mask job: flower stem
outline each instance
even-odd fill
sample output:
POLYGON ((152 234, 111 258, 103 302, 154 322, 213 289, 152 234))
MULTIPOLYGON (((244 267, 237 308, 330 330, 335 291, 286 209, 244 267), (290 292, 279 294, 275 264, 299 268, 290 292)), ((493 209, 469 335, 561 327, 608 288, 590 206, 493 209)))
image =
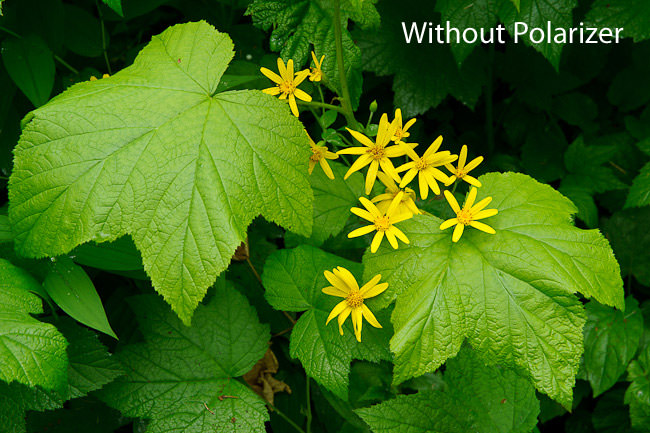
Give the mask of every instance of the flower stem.
POLYGON ((341 11, 340 0, 336 0, 334 11, 334 24, 335 36, 336 52, 338 68, 341 93, 340 98, 342 105, 347 122, 351 128, 357 128, 357 122, 354 116, 351 104, 351 100, 346 76, 345 71, 343 53, 342 34, 341 11))
POLYGON ((110 64, 107 53, 106 38, 106 34, 104 21, 102 12, 98 2, 96 1, 96 5, 101 25, 101 30, 102 46, 103 54, 107 69, 108 74, 112 75, 112 72, 110 64))
POLYGON ((343 114, 345 114, 345 112, 343 108, 335 105, 313 101, 309 101, 311 102, 297 100, 298 105, 303 105, 308 107, 312 107, 323 108, 334 110, 343 114))
POLYGON ((312 413, 311 409, 310 386, 310 378, 307 374, 306 377, 306 401, 307 405, 306 424, 306 433, 311 433, 311 429, 312 413))

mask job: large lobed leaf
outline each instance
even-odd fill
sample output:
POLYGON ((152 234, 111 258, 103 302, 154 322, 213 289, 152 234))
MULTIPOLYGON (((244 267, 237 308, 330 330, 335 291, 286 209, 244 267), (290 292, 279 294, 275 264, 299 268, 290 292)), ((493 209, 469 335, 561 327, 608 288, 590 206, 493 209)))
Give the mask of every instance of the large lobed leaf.
POLYGON ((482 363, 471 350, 462 349, 457 357, 449 361, 444 376, 446 390, 422 391, 417 394, 400 396, 372 407, 357 410, 358 414, 367 422, 375 433, 417 433, 431 432, 450 433, 455 432, 464 433, 470 431, 480 433, 528 433, 535 426, 540 409, 534 389, 527 380, 510 370, 498 367, 489 367, 482 363))
POLYGON ((259 323, 256 313, 243 296, 228 284, 217 284, 216 293, 209 304, 198 308, 190 327, 185 327, 163 302, 152 296, 135 297, 130 303, 138 315, 140 328, 145 338, 145 343, 129 345, 116 355, 126 372, 125 376, 108 385, 101 391, 100 396, 107 404, 119 410, 126 416, 151 419, 147 431, 153 433, 174 431, 193 432, 222 431, 261 431, 268 416, 264 402, 249 388, 236 379, 248 371, 264 354, 268 348, 269 332, 268 326, 259 323))
MULTIPOLYGON (((361 359, 377 362, 382 359, 390 359, 388 348, 388 339, 391 334, 390 323, 379 313, 377 317, 384 329, 375 329, 368 325, 364 326, 361 343, 357 342, 349 318, 344 326, 344 336, 339 335, 338 326, 335 319, 326 326, 326 320, 331 310, 341 299, 322 293, 321 289, 329 285, 322 272, 341 266, 349 270, 361 284, 362 266, 358 264, 307 245, 303 245, 294 249, 277 251, 267 259, 262 276, 266 290, 266 299, 274 308, 289 311, 306 311, 300 317, 292 331, 290 345, 291 356, 299 359, 308 375, 342 399, 347 400, 351 359, 361 359)), ((373 304, 371 299, 368 303, 371 309, 373 304)))
POLYGON ((619 267, 605 238, 596 230, 584 231, 573 226, 571 216, 577 211, 571 202, 549 186, 541 184, 526 175, 512 173, 500 174, 482 175, 479 197, 493 196, 491 207, 498 208, 499 214, 485 221, 497 230, 494 236, 469 228, 458 243, 452 243, 450 231, 440 232, 441 219, 428 215, 418 216, 402 224, 412 244, 396 251, 385 247, 364 257, 366 277, 381 272, 390 284, 385 301, 398 297, 392 319, 396 332, 391 341, 391 349, 395 354, 395 381, 399 382, 435 369, 456 354, 466 338, 487 362, 512 366, 531 378, 537 388, 570 408, 573 386, 583 348, 582 329, 586 319, 583 307, 574 293, 579 292, 602 303, 622 309, 624 305, 619 267))
POLYGON ((257 91, 234 91, 215 93, 222 75, 234 54, 231 39, 204 22, 175 25, 151 40, 131 66, 109 78, 76 85, 31 114, 15 152, 15 166, 10 181, 10 214, 17 249, 21 254, 36 257, 62 254, 87 241, 111 241, 125 234, 131 234, 154 285, 186 324, 209 286, 228 265, 236 247, 245 239, 247 225, 259 214, 298 233, 309 236, 312 222, 312 194, 307 178, 308 140, 299 122, 290 114, 283 102, 257 91))

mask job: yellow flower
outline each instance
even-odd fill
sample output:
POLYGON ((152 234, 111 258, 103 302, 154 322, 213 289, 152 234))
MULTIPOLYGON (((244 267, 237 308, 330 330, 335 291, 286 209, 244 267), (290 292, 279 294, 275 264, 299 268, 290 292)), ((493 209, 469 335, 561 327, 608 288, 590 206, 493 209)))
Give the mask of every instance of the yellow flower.
POLYGON ((321 81, 322 77, 322 65, 325 55, 321 56, 320 63, 318 60, 313 50, 311 53, 313 61, 315 66, 310 68, 309 79, 313 82, 317 82, 321 81))
POLYGON ((416 197, 415 191, 410 188, 400 189, 394 181, 394 180, 381 171, 378 175, 379 180, 386 186, 385 193, 379 195, 372 199, 371 202, 375 203, 380 212, 385 213, 393 199, 402 191, 404 192, 402 199, 398 205, 397 213, 400 214, 412 214, 410 215, 420 214, 420 211, 417 207, 414 201, 416 197))
POLYGON ((310 156, 309 167, 309 174, 312 174, 314 168, 317 163, 319 163, 322 169, 328 178, 333 179, 335 178, 333 173, 327 161, 329 159, 337 159, 338 157, 337 153, 330 152, 326 146, 319 146, 315 144, 311 137, 309 137, 311 152, 312 150, 312 155, 310 156))
POLYGON ((393 225, 412 217, 412 213, 398 213, 398 209, 404 193, 400 191, 391 202, 385 213, 381 212, 372 202, 364 197, 359 199, 367 210, 355 207, 351 208, 351 212, 358 216, 367 220, 373 224, 356 229, 348 234, 348 238, 357 237, 376 231, 376 233, 371 244, 371 253, 376 252, 385 234, 391 246, 396 250, 398 247, 397 238, 409 245, 409 240, 403 232, 393 225))
POLYGON ((338 151, 338 154, 344 154, 361 155, 349 169, 344 178, 347 179, 353 172, 357 171, 370 164, 366 178, 365 185, 365 193, 370 194, 376 179, 379 166, 387 174, 399 182, 400 178, 391 161, 389 158, 401 156, 405 154, 405 148, 400 145, 386 146, 390 141, 395 132, 396 124, 388 122, 388 118, 385 113, 381 118, 378 127, 377 137, 374 142, 364 135, 356 131, 346 128, 351 135, 366 147, 354 147, 345 149, 338 151))
POLYGON ((268 78, 275 82, 276 86, 262 90, 263 92, 274 96, 279 95, 279 99, 283 100, 288 98, 290 107, 293 114, 297 117, 299 114, 295 98, 308 102, 312 100, 311 96, 297 87, 307 76, 304 71, 294 74, 293 59, 288 60, 286 67, 282 59, 278 57, 277 64, 280 75, 277 74, 265 67, 260 68, 260 71, 268 78))
POLYGON ((379 295, 387 289, 389 283, 384 283, 378 284, 381 279, 380 273, 374 277, 360 289, 355 278, 348 270, 342 267, 337 267, 331 272, 325 270, 324 274, 327 279, 332 285, 322 289, 323 293, 334 296, 346 298, 334 307, 327 319, 326 326, 334 317, 338 316, 339 333, 343 335, 342 325, 350 314, 354 330, 357 341, 361 342, 361 334, 363 318, 367 320, 369 324, 376 328, 383 328, 368 307, 364 304, 364 300, 379 295))
POLYGON ((475 220, 491 217, 498 213, 497 209, 484 209, 491 201, 492 197, 488 197, 473 205, 477 195, 477 188, 471 187, 462 209, 453 195, 448 191, 444 191, 444 195, 457 216, 456 217, 445 221, 441 224, 440 229, 444 230, 456 224, 452 238, 452 242, 457 242, 460 238, 464 230, 465 226, 469 225, 475 228, 490 234, 495 234, 496 232, 493 228, 475 220))
POLYGON ((455 168, 450 164, 445 164, 445 167, 452 173, 453 177, 450 178, 450 181, 447 186, 453 183, 457 179, 463 180, 476 187, 482 187, 481 183, 475 178, 467 174, 479 165, 484 159, 482 156, 477 157, 467 164, 465 164, 467 156, 467 146, 463 145, 460 152, 457 167, 455 168))
POLYGON ((393 121, 397 126, 394 134, 391 140, 397 143, 403 142, 402 140, 410 136, 408 130, 417 120, 414 118, 410 120, 404 125, 402 123, 402 118, 401 109, 398 108, 395 113, 395 118, 393 121))
POLYGON ((429 187, 436 195, 440 194, 440 189, 436 181, 439 180, 445 184, 450 182, 449 177, 436 167, 451 163, 457 159, 457 155, 453 155, 448 151, 437 152, 444 139, 440 135, 430 146, 421 158, 416 152, 408 147, 405 147, 406 152, 412 160, 396 169, 399 172, 407 171, 400 184, 400 187, 404 187, 410 183, 416 175, 418 175, 420 194, 423 200, 427 198, 429 187))

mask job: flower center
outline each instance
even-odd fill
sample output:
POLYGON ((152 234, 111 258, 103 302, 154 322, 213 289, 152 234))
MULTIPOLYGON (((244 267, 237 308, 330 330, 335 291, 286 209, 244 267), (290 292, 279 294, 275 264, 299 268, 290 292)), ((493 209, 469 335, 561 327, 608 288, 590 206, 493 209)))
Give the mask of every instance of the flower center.
POLYGON ((380 160, 384 158, 386 153, 384 147, 382 146, 373 146, 372 148, 368 149, 367 153, 369 153, 372 158, 376 160, 380 160))
POLYGON ((364 301, 363 297, 362 296, 359 291, 351 291, 346 298, 346 301, 349 306, 353 308, 357 308, 362 306, 364 301))
POLYGON ((310 160, 314 162, 316 162, 320 161, 323 157, 323 152, 320 148, 316 147, 312 147, 311 149, 312 151, 312 155, 310 156, 310 160))
POLYGON ((279 84, 278 83, 279 90, 280 88, 281 93, 287 94, 291 94, 295 92, 296 88, 296 86, 293 81, 285 81, 279 84))
POLYGON ((398 127, 395 132, 394 135, 397 140, 400 140, 403 136, 403 131, 401 127, 398 127))
POLYGON ((468 173, 463 170, 457 170, 456 173, 457 178, 462 178, 468 173))
POLYGON ((322 73, 321 69, 313 67, 312 67, 310 72, 311 74, 312 79, 318 81, 322 78, 322 73))
POLYGON ((423 170, 427 168, 428 166, 428 164, 425 158, 423 157, 417 160, 415 165, 416 169, 421 170, 423 170))
POLYGON ((464 225, 469 225, 470 223, 473 219, 471 212, 469 209, 461 209, 461 211, 457 213, 457 218, 460 223, 464 225))
POLYGON ((388 216, 383 216, 376 219, 375 220, 374 224, 377 231, 385 231, 389 229, 391 224, 388 216))

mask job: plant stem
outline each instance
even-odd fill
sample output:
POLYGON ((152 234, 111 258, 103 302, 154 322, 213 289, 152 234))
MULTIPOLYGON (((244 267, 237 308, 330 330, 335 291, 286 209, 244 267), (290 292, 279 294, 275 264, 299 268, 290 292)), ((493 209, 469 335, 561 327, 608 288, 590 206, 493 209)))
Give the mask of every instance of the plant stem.
POLYGON ((306 401, 307 405, 306 424, 306 433, 311 433, 311 429, 312 413, 311 409, 310 386, 310 378, 307 374, 306 377, 306 401))
POLYGON ((338 112, 345 114, 345 112, 343 108, 335 105, 313 101, 310 102, 297 100, 298 105, 303 105, 309 107, 325 108, 337 111, 338 112))
POLYGON ((104 59, 107 67, 107 72, 112 75, 112 72, 110 64, 107 53, 106 41, 105 34, 106 34, 105 30, 105 26, 102 13, 99 4, 96 0, 96 5, 101 25, 102 48, 103 52, 104 59))
POLYGON ((345 71, 343 54, 342 35, 341 13, 340 0, 336 0, 334 12, 334 26, 335 34, 336 52, 338 68, 341 93, 340 98, 346 119, 351 128, 357 128, 357 123, 352 108, 350 95, 345 71))
POLYGON ((276 407, 271 404, 267 402, 266 401, 267 406, 273 410, 275 412, 289 424, 297 431, 300 433, 305 433, 305 431, 301 428, 290 418, 276 407))
POLYGON ((494 44, 490 44, 488 51, 487 85, 486 88, 486 130, 488 149, 489 155, 492 155, 494 151, 494 140, 493 117, 493 75, 494 53, 494 44))
MULTIPOLYGON (((72 73, 77 74, 80 72, 75 68, 70 65, 57 55, 53 53, 53 58, 57 61, 62 65, 71 71, 72 73)), ((5 27, 1 26, 0 25, 0 30, 3 31, 12 36, 19 39, 22 39, 22 36, 5 27)))
MULTIPOLYGON (((247 256, 246 260, 252 272, 262 288, 264 291, 264 286, 261 278, 259 274, 254 266, 250 260, 247 256)), ((288 313, 285 311, 281 311, 288 320, 294 325, 296 324, 296 320, 288 313)))

